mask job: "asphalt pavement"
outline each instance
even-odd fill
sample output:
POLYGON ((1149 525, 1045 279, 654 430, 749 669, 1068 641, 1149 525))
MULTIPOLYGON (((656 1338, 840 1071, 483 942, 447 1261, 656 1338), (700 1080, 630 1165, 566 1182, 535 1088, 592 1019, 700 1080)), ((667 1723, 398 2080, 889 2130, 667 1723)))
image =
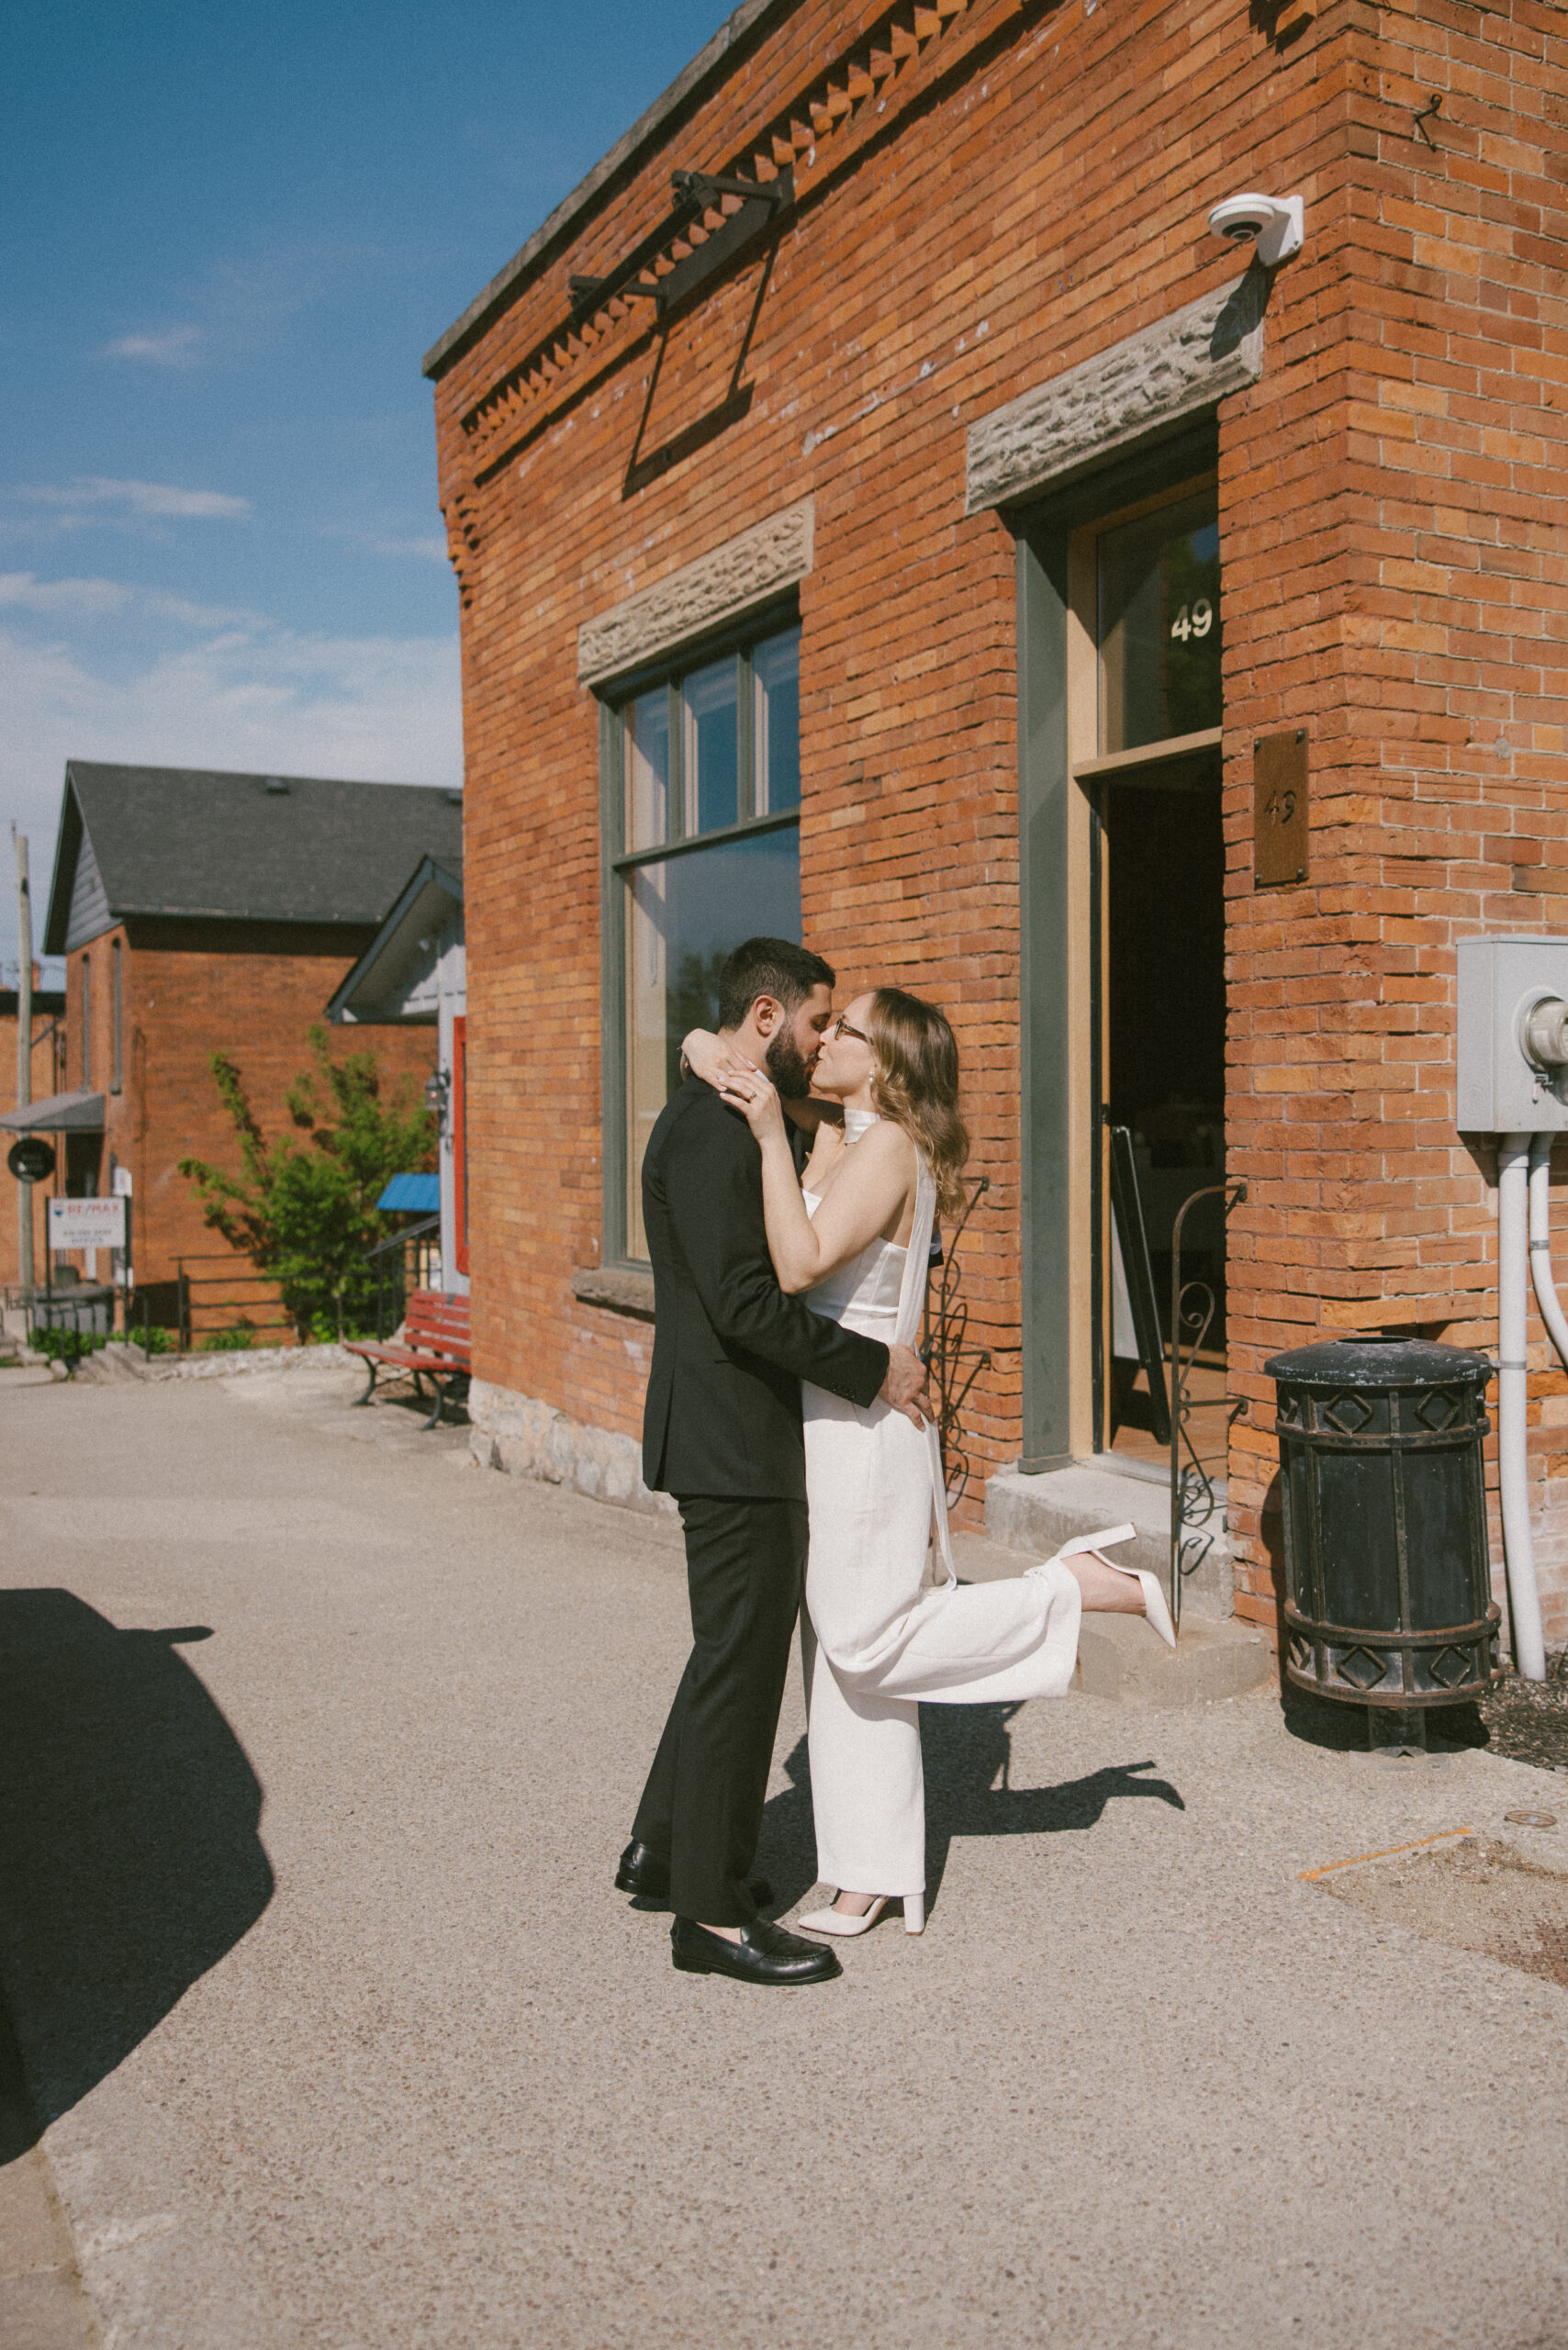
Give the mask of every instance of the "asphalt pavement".
MULTIPOLYGON (((27 2092, 0 2101, 0 2338, 9 2350, 269 2350, 552 2344, 552 2350, 1052 2344, 1052 2350, 1540 2349, 1566 2343, 1564 1986, 1340 1898, 1306 1873, 1467 1830, 1568 1875, 1568 1824, 1505 1826, 1504 1814, 1562 1798, 1568 1781, 1478 1750, 1406 1766, 1336 1750, 1291 1726, 1273 1691, 1176 1711, 1091 1699, 925 1712, 933 1898, 924 1939, 890 1921, 844 1952, 842 1982, 781 1994, 672 1972, 666 1919, 613 1893, 610 1877, 687 1643, 678 1529, 472 1465, 462 1431, 427 1436, 395 1404, 352 1412, 353 1373, 286 1372, 96 1388, 0 1373, 0 1969, 27 2092)), ((759 1860, 790 1912, 815 1891, 798 1676, 790 1679, 759 1860)))

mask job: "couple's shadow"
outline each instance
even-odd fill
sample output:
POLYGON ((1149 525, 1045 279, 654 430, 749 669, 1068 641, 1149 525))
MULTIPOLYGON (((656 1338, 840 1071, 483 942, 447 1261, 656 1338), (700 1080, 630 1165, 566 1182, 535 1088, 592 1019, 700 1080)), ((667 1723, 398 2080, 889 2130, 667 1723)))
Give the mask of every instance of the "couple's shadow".
MULTIPOLYGON (((1184 1810, 1181 1795, 1168 1780, 1143 1775, 1154 1770, 1153 1761, 1105 1767, 1081 1778, 1043 1788, 1018 1789, 1011 1785, 1012 1722, 1022 1707, 1017 1702, 952 1706, 923 1705, 920 1715, 926 1807, 926 1875, 928 1908, 936 1902, 954 1837, 1048 1834, 1092 1828, 1113 1799, 1147 1797, 1184 1810)), ((781 1912, 802 1898, 817 1881, 806 1739, 801 1738, 784 1762, 791 1786, 766 1805, 756 1864, 775 1888, 774 1910, 781 1912)))

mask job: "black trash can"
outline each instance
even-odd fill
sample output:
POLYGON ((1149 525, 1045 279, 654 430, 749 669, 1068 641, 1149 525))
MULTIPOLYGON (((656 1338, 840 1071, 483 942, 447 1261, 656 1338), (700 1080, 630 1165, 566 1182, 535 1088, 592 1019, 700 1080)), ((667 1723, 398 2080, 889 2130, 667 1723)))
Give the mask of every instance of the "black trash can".
POLYGON ((1417 1340, 1369 1337, 1320 1344, 1275 1355, 1264 1367, 1276 1381, 1286 1579, 1284 1657, 1290 1682, 1321 1695, 1371 1707, 1417 1709, 1473 1700, 1497 1677, 1498 1606, 1491 1600, 1482 1446, 1489 1427, 1484 1394, 1494 1370, 1483 1353, 1417 1340))

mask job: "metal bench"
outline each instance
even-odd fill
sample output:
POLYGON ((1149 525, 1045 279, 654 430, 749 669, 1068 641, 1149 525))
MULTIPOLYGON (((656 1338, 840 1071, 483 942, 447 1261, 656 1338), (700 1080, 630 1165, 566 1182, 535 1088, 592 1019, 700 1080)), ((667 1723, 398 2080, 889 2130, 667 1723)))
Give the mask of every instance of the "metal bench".
POLYGON ((347 1341, 348 1350, 366 1360, 370 1375, 364 1393, 355 1399, 356 1405, 367 1405, 372 1400, 383 1367, 412 1375, 417 1393, 424 1399, 423 1381, 428 1377, 434 1391, 434 1406, 425 1426, 431 1429, 441 1422, 444 1404, 461 1383, 465 1388, 471 1372, 470 1302, 466 1294, 415 1289, 409 1296, 401 1342, 347 1341))

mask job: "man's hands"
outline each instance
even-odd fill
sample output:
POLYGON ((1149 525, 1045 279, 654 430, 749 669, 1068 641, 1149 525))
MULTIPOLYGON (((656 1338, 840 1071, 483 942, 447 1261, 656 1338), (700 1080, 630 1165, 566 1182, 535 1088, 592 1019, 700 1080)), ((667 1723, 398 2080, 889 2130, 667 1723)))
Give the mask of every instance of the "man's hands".
POLYGON ((934 1415, 926 1391, 927 1369, 916 1351, 905 1346, 895 1344, 890 1347, 888 1371, 878 1394, 918 1427, 922 1427, 934 1415))

